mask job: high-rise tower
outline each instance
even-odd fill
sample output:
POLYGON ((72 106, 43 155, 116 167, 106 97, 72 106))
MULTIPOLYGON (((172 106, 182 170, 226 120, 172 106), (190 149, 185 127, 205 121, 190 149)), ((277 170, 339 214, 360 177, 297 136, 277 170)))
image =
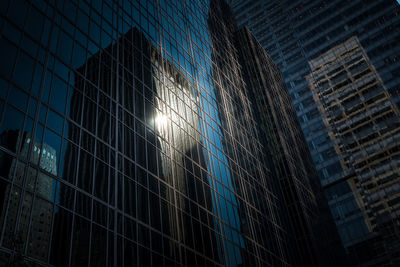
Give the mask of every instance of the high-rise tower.
MULTIPOLYGON (((342 179, 345 175, 338 155, 335 150, 335 144, 331 139, 315 102, 306 76, 312 72, 308 62, 334 47, 344 42, 353 36, 357 37, 387 90, 391 95, 393 102, 398 104, 399 100, 400 76, 399 46, 400 38, 399 26, 400 20, 400 11, 399 4, 393 0, 367 1, 362 0, 352 1, 335 0, 331 1, 268 1, 246 0, 231 0, 230 2, 239 25, 246 25, 265 49, 282 72, 313 159, 344 245, 349 248, 361 241, 368 235, 368 231, 365 227, 365 219, 351 187, 342 179)), ((355 262, 363 262, 354 255, 355 262)), ((361 258, 370 254, 364 255, 358 254, 361 258)))
POLYGON ((237 45, 247 86, 247 91, 253 105, 255 116, 259 125, 260 138, 268 158, 270 169, 277 178, 275 182, 280 189, 282 201, 282 209, 287 209, 288 225, 288 236, 287 240, 291 253, 293 265, 312 266, 318 263, 322 266, 332 266, 345 265, 344 251, 325 198, 303 134, 280 71, 266 52, 247 28, 242 28, 237 33, 237 45))
POLYGON ((222 0, 200 1, 75 1, 12 0, 0 2, 0 137, 0 190, 5 192, 0 205, 0 265, 82 266, 288 266, 297 264, 291 254, 302 263, 317 264, 309 223, 319 216, 310 207, 315 206, 314 192, 303 169, 294 170, 294 162, 283 164, 290 157, 274 162, 269 160, 246 84, 236 44, 237 26, 227 5, 222 0), (278 167, 295 174, 284 191, 276 171, 278 167), (290 201, 291 196, 301 201, 290 201), (32 186, 32 177, 38 182, 32 186))
POLYGON ((382 261, 386 261, 394 265, 399 263, 398 255, 400 244, 399 224, 400 208, 400 119, 398 107, 394 104, 391 96, 384 86, 382 80, 356 37, 353 37, 309 62, 312 72, 307 78, 310 83, 314 97, 322 114, 330 136, 335 145, 335 150, 339 156, 345 174, 343 179, 352 189, 365 219, 364 229, 368 231, 366 243, 376 244, 375 258, 383 257, 382 261))

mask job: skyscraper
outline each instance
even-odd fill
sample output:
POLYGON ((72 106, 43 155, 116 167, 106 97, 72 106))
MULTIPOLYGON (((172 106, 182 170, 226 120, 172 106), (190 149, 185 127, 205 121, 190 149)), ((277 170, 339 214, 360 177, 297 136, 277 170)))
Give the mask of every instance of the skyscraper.
POLYGON ((239 24, 248 26, 282 72, 302 128, 327 197, 344 245, 349 247, 364 239, 368 231, 364 231, 364 217, 358 205, 352 189, 348 184, 341 179, 345 175, 342 166, 316 104, 306 78, 311 72, 308 62, 337 45, 341 44, 351 37, 356 35, 395 103, 399 102, 400 75, 399 46, 400 34, 398 30, 400 21, 399 6, 395 1, 384 0, 380 1, 278 1, 234 0, 230 2, 239 24))
MULTIPOLYGON (((393 103, 393 99, 384 86, 382 81, 361 45, 355 36, 309 62, 312 72, 307 78, 315 99, 322 114, 330 136, 334 143, 345 173, 344 180, 350 185, 356 197, 357 203, 362 211, 365 219, 364 231, 368 231, 367 238, 372 239, 378 239, 381 247, 374 256, 379 264, 386 262, 394 265, 398 264, 400 260, 398 256, 400 244, 399 226, 400 170, 399 164, 400 120, 398 107, 393 103), (379 262, 378 257, 386 258, 379 262)), ((373 240, 364 242, 378 243, 373 240)))
MULTIPOLYGON (((39 196, 51 200, 54 196, 53 185, 51 180, 47 175, 40 173, 38 175, 37 171, 14 159, 1 157, 1 162, 6 166, 2 166, 3 170, 3 175, 9 179, 14 178, 15 184, 22 185, 24 182, 24 174, 26 171, 26 187, 27 191, 26 196, 22 204, 19 203, 19 199, 20 191, 9 184, 4 188, 3 184, 0 190, 2 197, 1 201, 9 206, 2 210, 0 219, 3 223, 7 209, 7 219, 4 225, 4 241, 6 246, 12 246, 17 252, 21 252, 22 248, 22 240, 28 236, 29 222, 32 226, 32 230, 30 233, 30 242, 27 249, 29 253, 39 258, 45 258, 47 254, 47 250, 50 240, 51 218, 53 206, 38 202, 32 207, 32 192, 36 191, 39 196), (15 229, 19 205, 22 206, 21 215, 19 219, 20 229, 15 229), (4 197, 10 196, 8 203, 4 197)), ((55 163, 56 160, 54 150, 46 144, 40 145, 34 142, 33 147, 32 160, 38 162, 40 167, 55 175, 57 174, 55 163)), ((28 133, 21 134, 17 131, 10 130, 2 133, 0 139, 1 144, 12 149, 20 149, 21 154, 27 153, 31 140, 28 133)), ((15 258, 14 263, 21 263, 21 258, 15 258)))
MULTIPOLYGON (((0 263, 4 265, 28 264, 43 266, 264 266, 318 265, 316 245, 311 223, 319 217, 313 188, 304 165, 296 171, 296 162, 286 163, 292 153, 279 151, 289 147, 299 155, 293 135, 289 141, 275 139, 279 144, 272 145, 284 158, 273 161, 266 147, 271 139, 263 140, 256 112, 246 84, 236 41, 238 30, 228 6, 222 0, 200 1, 40 1, 13 0, 0 2, 0 50, 2 61, 0 65, 0 190, 5 193, 0 202, 0 263)), ((284 113, 287 121, 295 125, 296 135, 300 133, 290 106, 284 113)))
POLYGON ((303 134, 280 71, 266 52, 247 28, 242 28, 237 33, 237 45, 249 96, 255 110, 255 117, 260 127, 261 141, 265 148, 272 173, 277 177, 276 182, 282 193, 282 208, 287 209, 288 223, 288 242, 293 260, 293 265, 312 266, 318 263, 322 266, 337 266, 346 264, 344 252, 325 198, 303 134))

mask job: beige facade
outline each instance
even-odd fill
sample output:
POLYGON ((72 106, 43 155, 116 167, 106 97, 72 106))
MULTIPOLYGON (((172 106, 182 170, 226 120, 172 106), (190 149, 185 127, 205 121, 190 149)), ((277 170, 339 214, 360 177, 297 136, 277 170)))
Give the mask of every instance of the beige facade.
POLYGON ((311 86, 314 98, 329 130, 330 138, 335 142, 335 148, 345 172, 345 177, 357 196, 357 201, 366 218, 366 222, 371 232, 378 230, 382 227, 390 225, 400 217, 400 120, 398 107, 392 102, 391 96, 384 86, 382 81, 357 38, 353 37, 309 62, 312 72, 307 78, 311 86))

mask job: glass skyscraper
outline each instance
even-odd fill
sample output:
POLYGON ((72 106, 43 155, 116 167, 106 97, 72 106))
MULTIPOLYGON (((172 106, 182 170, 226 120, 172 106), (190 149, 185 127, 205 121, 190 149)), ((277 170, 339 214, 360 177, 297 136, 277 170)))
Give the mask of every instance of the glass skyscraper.
POLYGON ((283 77, 287 86, 303 131, 309 147, 343 243, 351 254, 351 258, 354 264, 368 261, 374 255, 384 255, 377 248, 382 246, 373 241, 369 243, 370 233, 365 224, 365 215, 351 185, 347 181, 347 175, 343 169, 337 151, 315 102, 306 76, 312 73, 309 62, 336 46, 341 44, 353 36, 357 37, 388 92, 392 101, 398 105, 399 101, 400 75, 399 47, 400 37, 399 27, 400 19, 400 11, 399 4, 392 0, 370 1, 344 1, 340 0, 328 1, 281 1, 233 0, 230 2, 239 25, 247 25, 283 73, 283 77))
POLYGON ((237 45, 242 65, 249 98, 253 104, 255 118, 260 126, 261 141, 265 149, 271 171, 276 178, 276 182, 280 189, 282 209, 287 209, 288 240, 288 244, 293 260, 293 265, 306 266, 318 265, 323 266, 342 266, 346 264, 343 248, 325 198, 309 151, 292 103, 281 73, 270 57, 247 28, 242 28, 237 33, 237 45))
MULTIPOLYGON (((312 266, 318 264, 317 240, 312 225, 319 217, 314 188, 307 172, 314 174, 313 166, 302 166, 296 170, 296 159, 286 165, 290 153, 281 158, 266 147, 272 139, 265 140, 263 135, 274 128, 260 129, 255 99, 249 95, 250 88, 245 81, 246 69, 238 52, 237 42, 243 42, 227 5, 222 1, 152 1, 4 0, 0 5, 0 266, 288 266, 295 265, 312 266)), ((276 140, 284 145, 273 144, 270 148, 280 149, 289 145, 296 150, 296 144, 276 140)), ((285 115, 288 122, 296 124, 292 110, 285 115)))

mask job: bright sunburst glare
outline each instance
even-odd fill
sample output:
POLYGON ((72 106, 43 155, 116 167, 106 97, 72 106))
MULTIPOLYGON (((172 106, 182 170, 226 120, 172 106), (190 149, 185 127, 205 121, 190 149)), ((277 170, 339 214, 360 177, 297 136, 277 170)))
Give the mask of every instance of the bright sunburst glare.
POLYGON ((160 129, 164 128, 167 124, 168 118, 168 116, 161 113, 157 115, 155 119, 155 123, 157 128, 160 129))

